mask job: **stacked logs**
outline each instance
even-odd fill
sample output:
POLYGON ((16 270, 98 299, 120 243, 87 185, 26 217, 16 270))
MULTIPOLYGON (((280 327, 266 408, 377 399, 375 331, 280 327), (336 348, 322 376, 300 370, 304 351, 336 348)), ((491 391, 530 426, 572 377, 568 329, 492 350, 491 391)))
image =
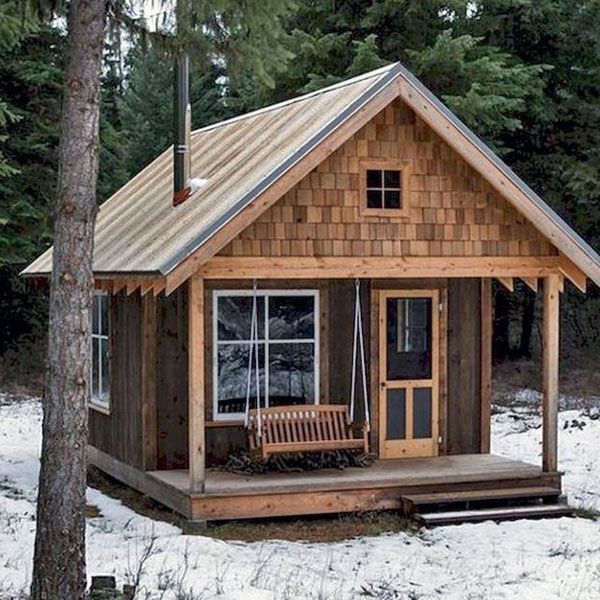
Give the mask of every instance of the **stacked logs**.
POLYGON ((371 453, 364 453, 348 450, 335 450, 305 453, 285 453, 270 456, 265 462, 254 458, 246 451, 238 451, 230 454, 225 464, 219 465, 216 469, 224 471, 247 475, 271 472, 283 472, 288 473, 310 471, 324 469, 335 469, 342 470, 353 467, 365 468, 370 466, 376 461, 376 456, 371 453))

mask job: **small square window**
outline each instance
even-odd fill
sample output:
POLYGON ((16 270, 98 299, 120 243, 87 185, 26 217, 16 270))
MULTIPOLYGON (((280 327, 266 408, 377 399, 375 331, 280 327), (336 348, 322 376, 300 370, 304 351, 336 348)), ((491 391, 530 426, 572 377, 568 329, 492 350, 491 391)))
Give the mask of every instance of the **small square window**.
POLYGON ((406 194, 407 176, 404 167, 405 163, 401 161, 380 161, 381 168, 368 168, 379 165, 377 163, 363 164, 361 168, 361 209, 373 211, 370 215, 379 216, 385 216, 390 211, 389 217, 408 216, 406 201, 406 194))

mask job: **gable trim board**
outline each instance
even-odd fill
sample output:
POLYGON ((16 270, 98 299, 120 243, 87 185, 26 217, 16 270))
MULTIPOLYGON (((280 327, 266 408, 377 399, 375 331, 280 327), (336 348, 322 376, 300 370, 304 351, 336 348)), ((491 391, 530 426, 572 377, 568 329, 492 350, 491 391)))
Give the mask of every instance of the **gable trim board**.
MULTIPOLYGON (((396 64, 304 96, 197 130, 194 136, 213 131, 217 132, 233 123, 252 123, 257 116, 272 113, 277 117, 284 110, 295 110, 294 117, 310 115, 311 102, 321 102, 331 92, 352 96, 347 104, 346 97, 331 96, 336 104, 328 107, 333 116, 296 148, 290 152, 238 199, 224 205, 220 212, 189 240, 178 248, 176 234, 173 246, 175 251, 159 264, 148 262, 145 272, 138 263, 134 269, 95 270, 96 277, 143 279, 145 274, 166 281, 166 292, 170 293, 296 184, 395 99, 399 97, 506 200, 532 223, 561 253, 558 270, 583 290, 586 275, 600 285, 600 256, 521 179, 431 93, 422 83, 400 64, 396 64), (369 79, 375 80, 365 88, 369 79)), ((166 163, 168 150, 128 183, 122 190, 136 192, 140 187, 157 181, 156 172, 167 173, 173 169, 166 163)), ((26 276, 46 274, 51 270, 51 248, 22 272, 26 276)), ((121 214, 131 217, 133 200, 126 197, 119 205, 107 200, 106 213, 113 220, 121 214)), ((188 212, 181 212, 181 219, 198 228, 197 222, 188 212)), ((289 128, 288 119, 275 123, 277 129, 289 128)), ((192 204, 202 196, 202 190, 192 197, 183 206, 192 204)), ((118 236, 118 230, 110 232, 109 241, 118 236)), ((127 223, 118 223, 119 227, 126 227, 127 223)), ((171 212, 170 219, 179 215, 171 212)))

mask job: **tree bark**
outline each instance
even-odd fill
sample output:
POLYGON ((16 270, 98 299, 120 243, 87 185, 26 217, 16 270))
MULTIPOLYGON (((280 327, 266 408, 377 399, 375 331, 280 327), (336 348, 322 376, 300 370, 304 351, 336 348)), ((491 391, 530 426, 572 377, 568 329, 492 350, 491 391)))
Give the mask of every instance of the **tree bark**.
POLYGON ((59 152, 59 178, 55 214, 53 268, 51 282, 49 316, 48 362, 44 399, 43 436, 37 512, 37 523, 31 595, 32 600, 83 599, 85 595, 85 521, 84 516, 86 481, 87 408, 89 395, 90 353, 90 312, 93 290, 93 236, 97 209, 96 200, 100 97, 100 79, 106 15, 106 0, 71 0, 68 19, 68 61, 61 119, 61 140, 59 152))

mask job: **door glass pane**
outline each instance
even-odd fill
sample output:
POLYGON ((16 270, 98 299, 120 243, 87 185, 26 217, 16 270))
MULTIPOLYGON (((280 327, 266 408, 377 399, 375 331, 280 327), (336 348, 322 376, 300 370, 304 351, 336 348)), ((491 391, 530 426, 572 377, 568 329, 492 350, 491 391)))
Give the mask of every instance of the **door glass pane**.
POLYGON ((269 298, 269 339, 311 339, 315 337, 314 324, 314 296, 273 296, 269 298))
POLYGON ((432 392, 431 388, 413 388, 413 438, 418 439, 431 438, 432 432, 432 392))
MULTIPOLYGON (((218 307, 218 340, 250 340, 250 333, 253 302, 253 296, 220 296, 217 303, 218 307)), ((264 339, 264 316, 265 300, 264 296, 257 296, 258 334, 258 339, 264 339)))
POLYGON ((269 347, 269 406, 276 406, 314 403, 315 376, 314 353, 314 343, 287 344, 273 343, 269 347))
MULTIPOLYGON (((223 344, 218 346, 218 410, 219 414, 230 413, 244 413, 246 404, 247 386, 250 344, 223 344)), ((264 344, 259 344, 260 384, 261 406, 265 406, 265 376, 264 365, 265 357, 264 344)), ((253 364, 251 377, 250 408, 256 408, 256 367, 253 354, 253 364)))
POLYGON ((432 298, 389 298, 386 303, 387 319, 387 380, 407 380, 430 379, 432 371, 432 298))
POLYGON ((397 440, 406 438, 406 389, 388 389, 386 398, 387 406, 387 425, 386 440, 397 440))

